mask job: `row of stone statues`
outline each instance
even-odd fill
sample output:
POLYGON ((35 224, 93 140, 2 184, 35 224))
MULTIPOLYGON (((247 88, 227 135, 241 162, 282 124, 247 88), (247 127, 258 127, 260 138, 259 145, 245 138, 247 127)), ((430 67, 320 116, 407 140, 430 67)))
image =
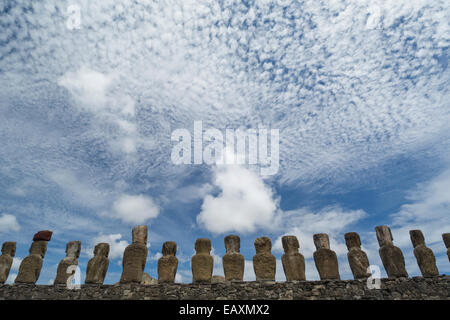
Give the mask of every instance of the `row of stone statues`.
MULTIPOLYGON (((123 268, 120 283, 142 283, 145 276, 144 271, 148 253, 147 244, 148 226, 135 226, 132 231, 132 243, 125 250, 123 256, 123 268)), ((39 277, 47 247, 52 235, 51 231, 45 230, 35 234, 28 256, 21 262, 15 283, 35 283, 39 277)), ((380 246, 379 253, 384 267, 389 278, 408 277, 402 251, 394 245, 391 230, 386 226, 377 226, 375 231, 380 246)), ((312 236, 316 249, 313 256, 321 280, 340 279, 337 255, 331 250, 328 235, 323 233, 312 236)), ((288 235, 281 238, 284 252, 281 260, 287 281, 305 280, 305 259, 299 251, 299 243, 297 237, 288 235)), ((211 248, 211 241, 205 237, 195 241, 196 254, 192 257, 191 264, 194 283, 210 283, 213 277, 213 258, 210 254, 211 248)), ((262 237, 256 239, 254 243, 256 253, 253 258, 253 267, 257 280, 275 280, 276 258, 271 252, 272 247, 270 238, 262 237)), ((225 281, 243 281, 245 261, 240 251, 240 238, 234 234, 224 238, 226 252, 223 258, 225 281)), ((360 236, 356 232, 345 233, 345 239, 348 250, 348 261, 355 279, 363 279, 370 276, 369 261, 366 254, 361 248, 360 236)), ((434 254, 425 244, 424 236, 420 230, 411 230, 410 235, 416 259, 423 276, 439 276, 434 254)), ((85 283, 103 284, 109 265, 109 243, 98 243, 94 249, 94 257, 90 259, 87 266, 85 283)), ((173 240, 163 243, 162 250, 163 255, 158 261, 158 282, 174 283, 179 261, 176 257, 177 245, 173 240)), ((54 284, 66 284, 70 276, 74 274, 81 248, 81 241, 70 241, 66 247, 66 257, 59 263, 54 284)), ((9 274, 16 248, 16 242, 4 242, 0 259, 0 283, 4 283, 9 274)), ((446 233, 442 235, 446 248, 450 262, 450 233, 446 233)))

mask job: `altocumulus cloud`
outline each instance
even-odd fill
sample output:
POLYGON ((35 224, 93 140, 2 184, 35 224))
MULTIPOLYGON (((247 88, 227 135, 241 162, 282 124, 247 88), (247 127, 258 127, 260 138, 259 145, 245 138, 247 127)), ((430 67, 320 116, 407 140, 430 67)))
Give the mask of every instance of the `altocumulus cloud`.
MULTIPOLYGON (((329 219, 329 225, 356 222, 363 217, 361 212, 335 208, 314 212, 302 209, 281 213, 277 208, 277 197, 264 182, 244 171, 233 192, 222 180, 213 181, 221 193, 214 195, 208 184, 197 190, 186 185, 184 178, 195 169, 191 167, 176 167, 167 159, 171 149, 170 132, 175 128, 188 128, 196 120, 202 120, 206 126, 217 128, 257 128, 261 125, 280 130, 280 172, 275 185, 337 189, 344 182, 346 189, 374 186, 373 177, 383 177, 385 163, 402 156, 428 167, 448 151, 449 132, 448 93, 449 3, 444 0, 352 1, 239 1, 186 0, 148 1, 79 1, 82 15, 81 28, 73 31, 66 28, 68 1, 38 1, 0 1, 0 88, 0 135, 2 139, 0 176, 2 212, 13 213, 23 229, 32 234, 36 227, 33 220, 51 227, 69 242, 68 229, 85 230, 84 241, 99 233, 116 235, 115 244, 123 241, 117 234, 128 234, 129 224, 156 216, 155 202, 119 200, 123 194, 148 194, 150 180, 158 192, 158 204, 163 205, 162 198, 172 195, 168 186, 180 186, 187 193, 186 202, 205 198, 197 221, 206 229, 221 233, 231 230, 246 232, 265 228, 281 216, 278 233, 304 232, 310 226, 299 221, 286 226, 290 214, 304 218, 316 226, 318 217, 329 219), (154 208, 144 213, 129 213, 127 203, 140 202, 139 208, 154 208), (62 198, 41 179, 48 176, 64 193, 62 198), (108 211, 113 219, 96 220, 97 212, 108 211), (243 209, 227 200, 241 202, 248 211, 236 222, 243 209), (220 216, 214 211, 220 205, 226 205, 220 216), (248 185, 255 198, 241 184, 248 185)), ((420 187, 392 217, 393 234, 399 229, 407 242, 407 227, 423 226, 427 241, 438 241, 441 226, 447 225, 445 191, 447 184, 438 179, 420 187), (433 185, 440 186, 439 193, 431 195, 433 185)), ((345 227, 329 230, 328 226, 319 226, 316 232, 341 232, 345 227)), ((226 180, 234 174, 231 169, 215 175, 226 180)), ((18 226, 3 215, 3 226, 18 226)), ((311 241, 300 240, 301 246, 313 246, 311 241)), ((188 214, 195 219, 197 208, 188 214)))
POLYGON ((18 231, 20 230, 20 226, 15 216, 14 215, 3 213, 0 217, 0 232, 7 232, 14 231, 18 231))

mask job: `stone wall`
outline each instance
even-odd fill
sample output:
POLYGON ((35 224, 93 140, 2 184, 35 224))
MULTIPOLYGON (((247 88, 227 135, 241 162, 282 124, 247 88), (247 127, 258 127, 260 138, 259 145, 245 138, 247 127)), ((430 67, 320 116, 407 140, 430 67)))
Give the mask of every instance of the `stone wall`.
POLYGON ((240 282, 230 282, 207 284, 171 284, 167 283, 150 285, 134 284, 106 285, 81 285, 81 289, 67 289, 65 285, 38 285, 26 284, 0 285, 0 300, 32 299, 67 300, 122 300, 126 299, 139 300, 182 299, 195 300, 215 300, 286 299, 329 300, 352 299, 368 299, 372 300, 389 299, 441 299, 450 300, 450 276, 440 276, 427 278, 419 277, 409 278, 381 279, 381 289, 369 289, 366 280, 339 280, 276 282, 272 281, 240 282))

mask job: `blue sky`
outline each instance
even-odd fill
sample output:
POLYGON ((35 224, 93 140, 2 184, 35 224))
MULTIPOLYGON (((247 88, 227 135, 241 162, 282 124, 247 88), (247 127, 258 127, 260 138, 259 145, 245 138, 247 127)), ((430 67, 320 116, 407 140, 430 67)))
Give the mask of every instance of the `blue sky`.
POLYGON ((0 241, 17 241, 17 255, 9 280, 13 280, 21 260, 26 256, 34 233, 44 229, 54 230, 38 284, 52 283, 67 241, 82 240, 80 263, 83 281, 85 268, 96 243, 104 241, 111 243, 110 266, 105 283, 114 283, 120 279, 122 250, 131 242, 131 227, 140 224, 149 225, 149 255, 145 272, 157 278, 156 267, 163 241, 177 241, 179 264, 177 281, 191 282, 190 262, 196 238, 211 237, 215 262, 214 274, 223 275, 221 257, 224 253, 223 237, 232 233, 241 236, 241 251, 246 258, 245 280, 254 279, 251 261, 254 254, 253 240, 261 236, 270 236, 277 259, 277 280, 283 280, 281 236, 292 233, 300 239, 300 252, 305 255, 307 280, 319 278, 312 259, 314 233, 329 233, 332 249, 338 253, 341 278, 351 279, 343 234, 354 230, 359 233, 371 264, 381 266, 374 226, 386 224, 392 227, 394 243, 403 249, 409 275, 420 275, 408 234, 409 229, 422 229, 428 246, 434 251, 440 273, 449 273, 450 268, 441 234, 450 231, 450 180, 449 79, 450 8, 447 1, 400 0, 396 1, 236 1, 182 0, 154 1, 0 1, 0 10, 0 206, 0 241), (194 121, 202 121, 204 129, 279 129, 279 172, 270 176, 260 176, 254 166, 176 165, 171 162, 172 132, 181 127, 193 132, 194 121), (81 15, 79 28, 68 28, 69 5, 77 5, 81 15))

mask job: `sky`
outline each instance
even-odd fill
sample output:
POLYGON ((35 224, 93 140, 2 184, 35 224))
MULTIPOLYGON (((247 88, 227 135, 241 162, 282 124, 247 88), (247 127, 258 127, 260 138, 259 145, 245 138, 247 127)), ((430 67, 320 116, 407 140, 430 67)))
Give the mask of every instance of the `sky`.
MULTIPOLYGON (((449 1, 404 0, 388 1, 374 0, 236 1, 187 0, 17 1, 0 0, 0 242, 17 241, 17 252, 8 282, 13 282, 22 259, 27 256, 34 232, 47 229, 53 231, 38 284, 53 284, 58 263, 65 255, 65 243, 76 240, 83 242, 79 263, 82 284, 96 242, 110 242, 110 266, 104 283, 112 284, 120 280, 123 249, 131 243, 131 229, 137 225, 148 225, 148 254, 145 272, 157 279, 157 263, 164 241, 177 241, 179 262, 176 281, 189 283, 192 279, 190 262, 196 238, 211 238, 214 258, 214 275, 223 275, 224 236, 239 234, 245 262, 244 280, 255 280, 252 263, 255 238, 269 236, 277 259, 276 280, 285 281, 281 260, 283 235, 297 235, 306 263, 307 280, 319 279, 312 256, 315 249, 312 238, 315 233, 329 233, 331 248, 337 253, 341 278, 352 279, 343 234, 358 231, 371 265, 378 265, 386 277, 378 252, 375 225, 390 225, 395 243, 403 251, 409 276, 420 276, 408 230, 422 229, 428 247, 434 252, 440 274, 449 274, 450 266, 441 234, 450 231, 450 111, 449 81, 450 7, 449 1), (203 124, 199 133, 265 129, 279 134, 279 141, 270 140, 270 156, 278 155, 275 174, 261 175, 262 161, 255 164, 174 163, 172 154, 179 141, 173 141, 174 130, 183 129, 192 135, 192 158, 195 154, 195 122, 203 124)), ((212 142, 203 136, 203 147, 212 142)))

